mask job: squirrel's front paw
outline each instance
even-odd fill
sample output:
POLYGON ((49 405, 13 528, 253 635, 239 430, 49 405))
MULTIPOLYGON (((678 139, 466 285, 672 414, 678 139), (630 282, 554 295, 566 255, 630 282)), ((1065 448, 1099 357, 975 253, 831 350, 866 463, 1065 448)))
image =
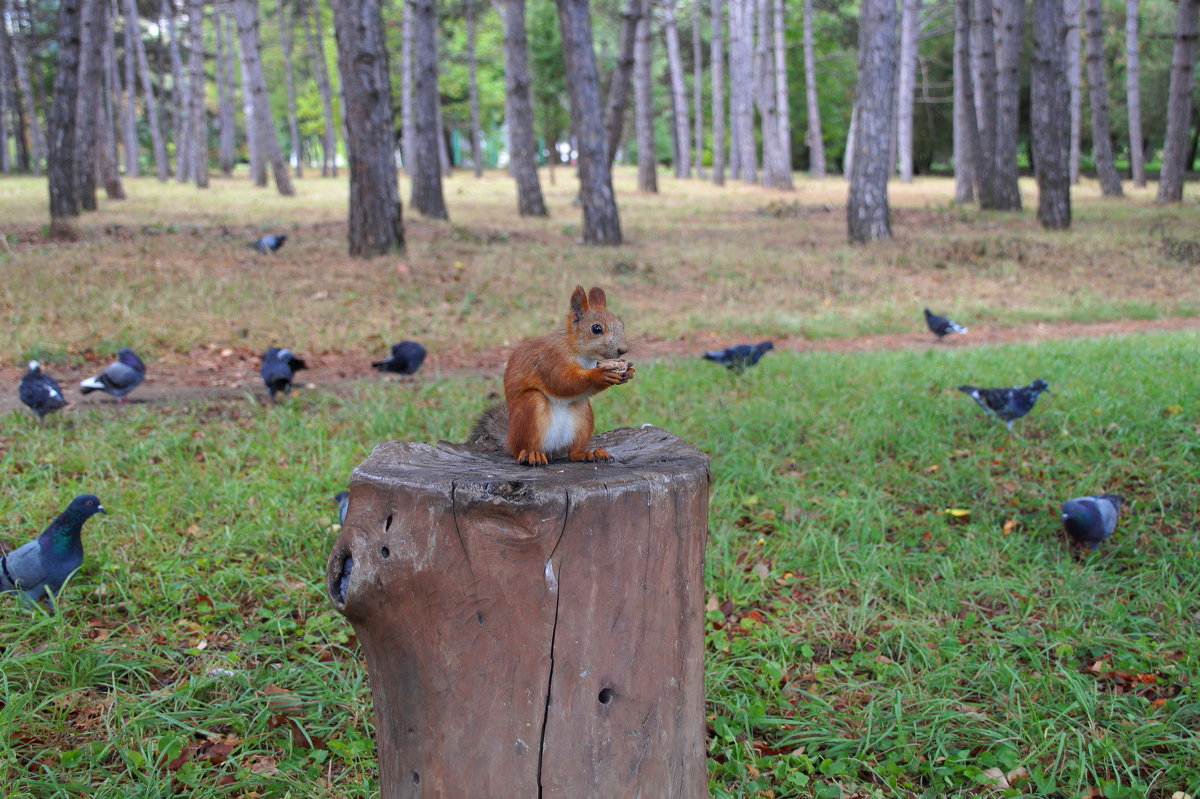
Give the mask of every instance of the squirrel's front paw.
POLYGON ((516 457, 517 463, 522 465, 537 466, 544 466, 548 465, 548 459, 545 453, 540 451, 535 451, 521 450, 516 457))

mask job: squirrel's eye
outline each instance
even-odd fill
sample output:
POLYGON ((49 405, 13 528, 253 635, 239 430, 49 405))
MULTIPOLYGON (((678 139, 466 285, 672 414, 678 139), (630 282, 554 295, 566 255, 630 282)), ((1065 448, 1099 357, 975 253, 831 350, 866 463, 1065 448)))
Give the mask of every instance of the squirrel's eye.
POLYGON ((603 334, 603 326, 600 324, 594 324, 591 329, 593 334, 598 335, 603 334))

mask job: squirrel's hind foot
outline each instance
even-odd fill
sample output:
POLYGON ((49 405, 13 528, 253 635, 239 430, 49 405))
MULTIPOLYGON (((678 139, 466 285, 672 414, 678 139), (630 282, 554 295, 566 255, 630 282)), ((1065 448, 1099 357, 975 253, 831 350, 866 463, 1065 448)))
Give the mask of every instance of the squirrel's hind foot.
POLYGON ((576 452, 570 454, 570 460, 575 461, 592 462, 609 461, 613 460, 612 456, 605 450, 600 448, 589 450, 583 450, 576 452))

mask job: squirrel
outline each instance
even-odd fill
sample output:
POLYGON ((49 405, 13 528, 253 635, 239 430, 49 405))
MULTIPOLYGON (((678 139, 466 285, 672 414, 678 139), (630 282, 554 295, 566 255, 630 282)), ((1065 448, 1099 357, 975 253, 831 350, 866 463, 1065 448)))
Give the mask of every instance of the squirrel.
POLYGON ((595 426, 589 398, 610 386, 624 384, 634 377, 633 365, 616 357, 628 352, 623 322, 606 308, 606 295, 600 287, 592 287, 587 293, 578 285, 572 295, 564 327, 544 336, 528 339, 517 345, 508 360, 503 379, 505 400, 489 407, 477 421, 466 443, 492 449, 504 448, 520 465, 545 466, 550 458, 566 454, 573 461, 609 461, 613 459, 603 448, 587 449, 595 426))

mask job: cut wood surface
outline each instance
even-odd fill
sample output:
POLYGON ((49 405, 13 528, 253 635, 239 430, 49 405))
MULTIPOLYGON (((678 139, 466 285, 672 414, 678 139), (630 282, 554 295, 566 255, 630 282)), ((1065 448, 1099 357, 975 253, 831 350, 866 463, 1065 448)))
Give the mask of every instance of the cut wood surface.
POLYGON ((553 462, 546 468, 519 467, 508 456, 454 444, 383 443, 377 446, 351 479, 349 514, 329 559, 326 584, 333 603, 353 623, 366 657, 376 715, 382 797, 421 797, 702 797, 707 785, 703 707, 703 565, 709 485, 708 457, 658 427, 613 430, 593 440, 615 456, 612 464, 553 462))

